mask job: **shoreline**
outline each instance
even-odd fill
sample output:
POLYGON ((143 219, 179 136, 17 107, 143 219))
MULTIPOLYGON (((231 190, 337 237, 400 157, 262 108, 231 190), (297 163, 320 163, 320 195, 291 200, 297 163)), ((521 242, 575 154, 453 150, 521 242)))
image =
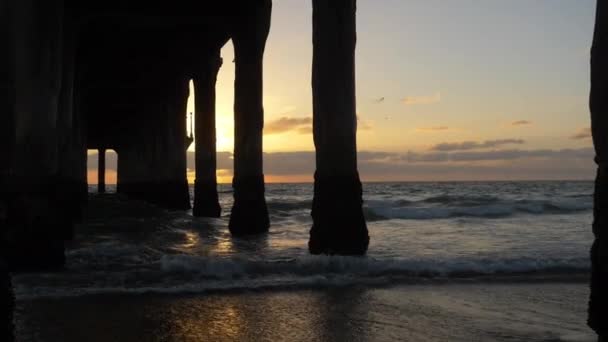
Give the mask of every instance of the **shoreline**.
POLYGON ((20 286, 28 289, 31 285, 21 285, 19 279, 13 281, 13 287, 15 295, 17 301, 30 301, 65 298, 67 299, 91 297, 171 296, 237 295, 243 293, 264 293, 310 291, 319 291, 341 289, 347 290, 360 289, 388 289, 397 288, 447 286, 522 285, 542 285, 561 284, 589 286, 590 282, 590 277, 589 273, 549 275, 532 275, 523 273, 512 275, 493 275, 464 278, 431 278, 421 277, 389 278, 383 277, 351 279, 335 279, 323 276, 290 280, 279 282, 275 279, 266 280, 262 279, 248 279, 239 285, 239 278, 230 282, 224 281, 202 280, 197 282, 177 283, 171 285, 161 284, 147 286, 83 288, 73 287, 69 289, 50 287, 36 287, 25 295, 20 286))
POLYGON ((588 285, 581 283, 502 283, 403 285, 376 288, 362 287, 269 291, 265 292, 247 291, 238 293, 186 294, 106 295, 51 299, 17 300, 16 321, 18 340, 23 341, 144 341, 275 341, 279 340, 300 341, 445 341, 468 341, 472 340, 495 341, 527 340, 532 341, 594 341, 594 333, 585 325, 588 285))

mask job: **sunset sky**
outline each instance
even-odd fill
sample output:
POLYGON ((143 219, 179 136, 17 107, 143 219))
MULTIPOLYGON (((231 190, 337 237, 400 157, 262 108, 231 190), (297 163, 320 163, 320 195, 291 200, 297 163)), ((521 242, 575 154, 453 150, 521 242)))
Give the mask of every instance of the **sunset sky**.
MULTIPOLYGON (((410 180, 590 179, 593 173, 588 107, 589 77, 589 54, 594 18, 595 0, 452 0, 358 0, 357 97, 359 119, 359 166, 363 180, 371 181, 410 180)), ((311 181, 314 170, 314 150, 311 131, 312 103, 310 82, 312 54, 312 6, 309 0, 274 0, 272 25, 265 56, 265 171, 268 181, 311 181)), ((230 41, 222 51, 224 62, 217 84, 218 161, 220 181, 231 181, 231 152, 233 148, 233 51, 230 41)), ((90 181, 95 181, 95 158, 91 155, 90 181)), ((115 173, 108 171, 108 183, 115 183, 115 173)), ((115 168, 114 158, 110 158, 108 168, 115 168)))

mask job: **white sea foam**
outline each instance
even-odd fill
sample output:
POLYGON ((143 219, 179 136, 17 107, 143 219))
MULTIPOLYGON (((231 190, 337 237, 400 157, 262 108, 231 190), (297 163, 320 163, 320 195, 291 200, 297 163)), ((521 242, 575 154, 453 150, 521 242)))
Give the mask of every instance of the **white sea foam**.
POLYGON ((494 260, 463 258, 452 260, 406 259, 401 258, 381 260, 367 257, 346 257, 306 256, 283 261, 248 260, 241 258, 216 258, 179 255, 163 255, 156 269, 139 270, 135 275, 128 271, 113 271, 84 274, 72 274, 70 279, 56 282, 51 281, 53 274, 42 275, 47 285, 39 285, 36 280, 27 275, 16 275, 15 280, 15 290, 19 299, 128 293, 133 294, 158 293, 179 294, 229 291, 319 288, 358 285, 380 285, 436 280, 476 279, 482 275, 484 280, 491 276, 496 279, 518 275, 553 276, 571 277, 575 273, 583 274, 589 267, 588 260, 573 258, 536 260, 528 258, 494 260))
POLYGON ((316 275, 339 274, 366 277, 373 277, 389 275, 397 275, 417 277, 451 277, 467 275, 513 274, 535 272, 550 272, 554 273, 574 271, 586 271, 589 267, 589 261, 585 258, 539 259, 526 258, 500 259, 492 259, 456 258, 449 260, 425 259, 387 259, 381 260, 367 257, 313 256, 304 256, 285 261, 278 261, 250 260, 239 258, 232 258, 222 259, 196 256, 176 255, 165 255, 161 260, 161 271, 168 273, 189 273, 204 277, 224 279, 247 278, 286 274, 297 275, 316 275))
POLYGON ((373 221, 391 219, 427 220, 430 219, 442 219, 460 217, 501 218, 519 214, 534 214, 538 215, 547 214, 565 214, 591 210, 593 206, 591 201, 581 201, 564 199, 559 201, 540 200, 532 201, 492 201, 486 204, 477 204, 468 203, 468 205, 459 205, 455 203, 431 206, 423 206, 416 204, 398 205, 402 203, 376 201, 366 204, 366 209, 369 219, 373 221))

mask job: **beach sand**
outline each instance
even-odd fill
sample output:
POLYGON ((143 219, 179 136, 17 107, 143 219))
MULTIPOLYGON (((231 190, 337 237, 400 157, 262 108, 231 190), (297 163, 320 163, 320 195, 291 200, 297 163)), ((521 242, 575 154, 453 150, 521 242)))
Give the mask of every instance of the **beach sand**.
POLYGON ((446 284, 434 283, 373 288, 356 286, 308 290, 214 293, 188 295, 180 294, 106 295, 26 300, 18 300, 16 314, 18 341, 283 341, 595 341, 594 333, 585 326, 588 286, 582 282, 567 283, 545 282, 462 283, 446 284))

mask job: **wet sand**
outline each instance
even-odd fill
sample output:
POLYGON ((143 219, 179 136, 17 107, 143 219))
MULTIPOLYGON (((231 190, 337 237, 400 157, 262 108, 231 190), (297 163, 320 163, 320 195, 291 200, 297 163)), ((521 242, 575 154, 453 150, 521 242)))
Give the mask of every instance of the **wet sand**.
POLYGON ((190 295, 106 295, 51 299, 18 300, 16 316, 18 341, 272 341, 594 341, 594 334, 585 325, 588 288, 584 283, 539 283, 488 283, 408 285, 378 288, 360 288, 356 287, 307 290, 225 293, 190 295))

